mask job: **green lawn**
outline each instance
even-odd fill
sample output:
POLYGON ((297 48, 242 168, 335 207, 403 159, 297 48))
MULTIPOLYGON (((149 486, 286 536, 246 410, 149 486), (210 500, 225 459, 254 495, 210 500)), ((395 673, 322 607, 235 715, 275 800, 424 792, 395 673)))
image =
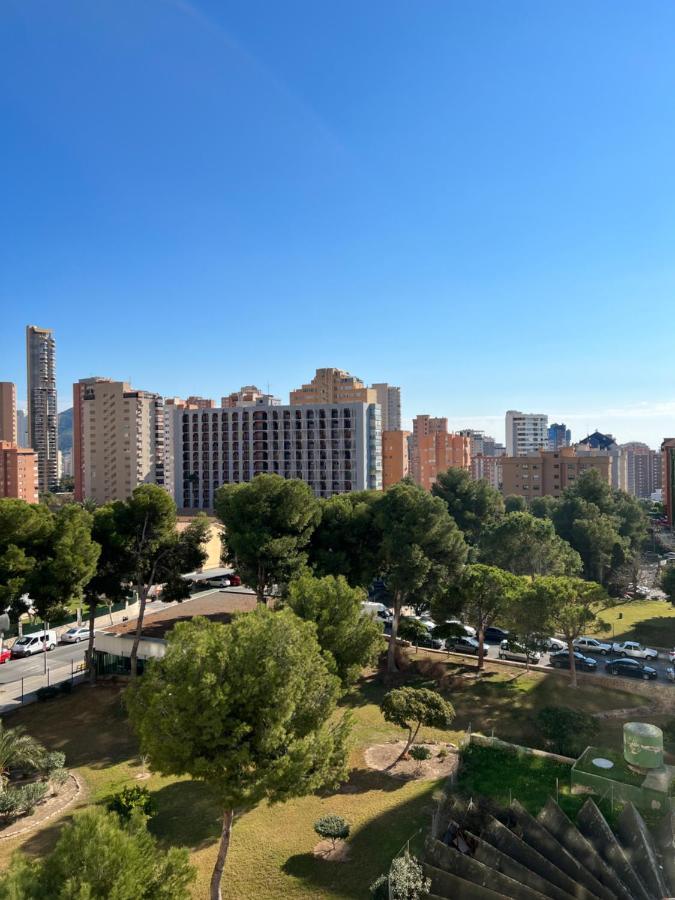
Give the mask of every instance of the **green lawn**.
POLYGON ((650 646, 675 648, 675 607, 669 601, 659 600, 633 600, 618 605, 602 612, 601 617, 612 626, 613 631, 609 632, 617 640, 636 640, 650 646))
MULTIPOLYGON (((435 794, 442 782, 402 782, 366 768, 362 752, 370 744, 401 737, 400 731, 384 722, 377 707, 385 690, 375 675, 368 676, 346 698, 343 705, 351 709, 355 719, 350 780, 334 795, 305 797, 273 808, 263 805, 241 817, 235 824, 224 884, 224 897, 233 900, 248 897, 264 900, 281 897, 323 900, 368 897, 368 886, 408 839, 418 840, 429 825, 435 794), (318 839, 311 828, 318 816, 332 811, 351 822, 350 857, 345 863, 329 863, 314 858, 311 851, 318 839)), ((129 783, 142 771, 136 744, 125 719, 119 690, 111 686, 82 687, 71 695, 27 707, 6 719, 7 726, 20 723, 51 748, 65 751, 68 765, 79 773, 88 791, 80 806, 103 801, 105 797, 129 783)), ((572 693, 565 679, 540 673, 514 675, 512 670, 487 676, 479 684, 456 665, 440 667, 446 677, 441 688, 455 706, 458 716, 451 732, 428 731, 419 738, 456 741, 470 721, 472 728, 526 744, 533 739, 532 716, 542 705, 567 701, 590 711, 645 702, 629 693, 586 686, 572 693)), ((189 846, 199 874, 194 896, 206 896, 219 828, 219 810, 209 789, 186 779, 167 779, 154 775, 144 783, 153 792, 159 811, 151 826, 163 844, 189 846)), ((51 847, 65 818, 47 823, 45 829, 0 844, 0 867, 5 865, 12 851, 19 847, 31 854, 42 854, 51 847)), ((434 685, 428 674, 407 674, 413 683, 434 685)), ((494 791, 506 789, 510 779, 503 774, 494 783, 494 791)), ((621 735, 616 731, 617 750, 621 735)))

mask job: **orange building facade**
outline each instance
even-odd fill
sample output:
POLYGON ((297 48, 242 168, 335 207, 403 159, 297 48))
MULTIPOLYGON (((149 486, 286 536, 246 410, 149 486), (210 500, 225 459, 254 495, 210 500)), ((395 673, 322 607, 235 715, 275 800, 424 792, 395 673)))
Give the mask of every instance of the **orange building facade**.
POLYGON ((38 503, 38 485, 37 454, 31 449, 17 447, 14 443, 7 441, 0 441, 0 498, 6 498, 21 499, 29 503, 38 503))
POLYGON ((410 431, 382 431, 383 484, 383 490, 398 482, 409 474, 409 443, 410 431))
POLYGON ((453 467, 461 468, 469 471, 471 467, 471 438, 447 431, 448 423, 446 418, 438 418, 422 415, 413 419, 413 442, 411 468, 413 479, 426 490, 431 490, 439 474, 453 467))

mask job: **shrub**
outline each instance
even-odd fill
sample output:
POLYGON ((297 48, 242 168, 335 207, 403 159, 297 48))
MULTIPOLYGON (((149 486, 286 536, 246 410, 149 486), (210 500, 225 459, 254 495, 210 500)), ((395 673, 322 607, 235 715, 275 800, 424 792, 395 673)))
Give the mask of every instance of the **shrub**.
POLYGON ((541 709, 535 717, 535 726, 549 747, 555 752, 563 755, 572 756, 578 756, 597 733, 599 729, 599 724, 596 719, 584 712, 561 706, 548 706, 541 709))
POLYGON ((331 840, 334 849, 337 840, 344 840, 349 836, 350 830, 350 826, 345 819, 338 815, 333 814, 329 814, 318 819, 314 824, 314 830, 322 838, 331 840))
POLYGON ((0 816, 9 819, 17 815, 19 808, 19 800, 16 794, 16 790, 12 788, 0 791, 0 816))
POLYGON ((663 732, 666 745, 671 747, 675 750, 675 718, 665 723, 663 727, 663 732))
POLYGON ((59 690, 58 686, 52 685, 39 688, 36 692, 37 701, 42 702, 55 697, 59 694, 59 690))
POLYGON ((155 803, 147 787, 137 785, 126 787, 111 797, 107 804, 108 810, 117 813, 123 821, 129 821, 137 810, 147 819, 152 818, 157 812, 155 803))
POLYGON ((370 893, 374 900, 389 900, 389 880, 387 875, 381 874, 370 886, 370 893))
POLYGON ((29 815, 33 813, 37 805, 46 795, 48 791, 48 785, 43 782, 33 782, 18 787, 9 789, 9 792, 16 793, 18 813, 29 815))
POLYGON ((65 753, 58 751, 52 751, 46 753, 40 766, 40 770, 49 776, 55 770, 64 768, 65 762, 65 753))
POLYGON ((423 761, 428 760, 431 756, 431 751, 426 747, 422 745, 415 745, 410 748, 409 753, 410 757, 417 762, 416 770, 419 774, 421 770, 423 761))
POLYGON ((392 900, 416 900, 430 893, 431 880, 424 876, 422 867, 415 857, 406 854, 393 860, 389 874, 389 895, 392 900))
POLYGON ((65 768, 61 767, 62 768, 56 768, 51 771, 49 775, 49 780, 53 788, 57 789, 63 787, 69 779, 69 773, 65 768))
POLYGON ((441 747, 438 752, 436 757, 440 760, 444 760, 446 759, 448 755, 448 751, 445 747, 441 747))

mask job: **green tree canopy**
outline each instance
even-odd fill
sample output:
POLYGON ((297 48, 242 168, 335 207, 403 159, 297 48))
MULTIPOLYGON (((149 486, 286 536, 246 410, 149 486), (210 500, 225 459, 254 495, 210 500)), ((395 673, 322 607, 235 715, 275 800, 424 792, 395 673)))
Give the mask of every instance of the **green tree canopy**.
POLYGON ((443 729, 449 728, 455 716, 455 708, 436 691, 425 688, 402 687, 390 691, 383 697, 380 708, 385 720, 407 730, 408 734, 405 747, 399 757, 403 757, 414 742, 422 726, 443 729))
POLYGON ((345 687, 357 680, 364 666, 374 662, 382 645, 382 627, 361 607, 366 595, 362 589, 350 587, 345 578, 330 576, 315 578, 305 573, 290 582, 287 595, 287 605, 303 620, 313 622, 316 626, 319 645, 329 656, 332 667, 345 687))
POLYGON ((48 558, 49 544, 54 528, 54 516, 45 506, 29 504, 19 499, 1 498, 0 503, 0 602, 4 608, 10 607, 12 618, 16 619, 26 610, 20 601, 21 596, 29 591, 29 581, 39 559, 48 558))
POLYGON ((671 603, 675 605, 675 565, 670 565, 666 566, 661 575, 661 587, 668 597, 671 603))
POLYGON ((147 600, 153 587, 162 585, 162 600, 183 600, 189 596, 189 583, 181 576, 200 567, 206 558, 204 546, 209 534, 208 519, 200 515, 182 532, 177 532, 177 519, 175 503, 165 490, 155 485, 145 484, 136 488, 127 500, 114 502, 96 511, 94 522, 95 532, 102 546, 100 564, 86 590, 91 605, 100 590, 117 592, 121 583, 131 583, 136 591, 139 603, 139 612, 130 656, 132 676, 137 672, 137 655, 142 631, 147 600))
POLYGON ((504 499, 505 511, 506 513, 521 512, 527 511, 527 501, 522 495, 507 495, 504 499))
POLYGON ((451 584, 458 574, 466 558, 467 549, 462 534, 449 514, 446 505, 440 498, 432 496, 416 485, 406 482, 399 482, 387 490, 379 499, 376 505, 375 519, 382 538, 379 555, 381 574, 393 599, 394 616, 388 654, 388 672, 395 671, 395 645, 402 606, 413 596, 418 599, 423 591, 430 601, 448 591, 451 584))
POLYGON ((378 554, 381 538, 375 522, 374 509, 380 494, 376 491, 357 491, 318 501, 320 518, 309 542, 309 563, 318 577, 326 575, 343 575, 352 586, 368 587, 379 573, 378 567, 379 559, 378 554))
POLYGON ((607 627, 600 617, 602 609, 611 603, 601 585, 578 578, 559 576, 549 576, 535 579, 524 593, 518 606, 521 626, 539 634, 562 634, 567 644, 570 660, 571 686, 577 686, 573 641, 589 631, 600 631, 607 627))
POLYGON ((65 825, 52 852, 42 859, 29 859, 20 853, 14 856, 11 866, 0 878, 0 900, 43 900, 48 897, 54 900, 187 900, 191 896, 190 887, 197 873, 189 863, 187 850, 174 848, 162 852, 147 830, 144 816, 136 816, 124 826, 115 814, 93 808, 77 814, 71 823, 65 825))
POLYGON ((581 571, 581 562, 578 555, 569 545, 556 534, 555 529, 549 520, 537 518, 527 512, 513 512, 507 514, 497 523, 485 531, 481 544, 481 560, 518 575, 575 575, 581 571))
POLYGON ((461 615, 463 620, 475 628, 479 644, 478 657, 478 668, 482 669, 484 665, 484 643, 485 629, 501 618, 505 619, 511 616, 512 607, 518 603, 525 587, 523 579, 509 572, 499 568, 482 564, 475 564, 464 567, 455 589, 434 604, 434 613, 437 618, 457 617, 461 615))
POLYGON ((273 585, 286 583, 306 565, 309 541, 320 517, 318 502, 308 485, 299 480, 283 478, 274 474, 260 474, 250 482, 234 485, 223 485, 216 492, 215 505, 216 513, 226 528, 223 537, 223 554, 226 561, 236 566, 244 582, 255 590, 259 602, 263 604, 273 585))
POLYGON ((199 618, 177 624, 169 634, 166 656, 150 664, 142 679, 134 683, 127 693, 127 706, 132 724, 139 735, 142 752, 148 755, 154 770, 166 775, 186 775, 207 782, 224 809, 221 840, 211 883, 211 900, 218 900, 234 813, 254 806, 264 799, 277 803, 337 783, 346 775, 348 718, 333 718, 342 686, 322 656, 313 624, 300 620, 289 608, 275 613, 260 605, 256 611, 236 617, 229 626, 199 618))
POLYGON ((439 475, 432 489, 433 495, 441 498, 446 504, 449 513, 463 534, 466 542, 470 545, 477 545, 484 529, 499 520, 504 513, 504 502, 500 493, 484 479, 474 480, 468 471, 454 467, 439 475))

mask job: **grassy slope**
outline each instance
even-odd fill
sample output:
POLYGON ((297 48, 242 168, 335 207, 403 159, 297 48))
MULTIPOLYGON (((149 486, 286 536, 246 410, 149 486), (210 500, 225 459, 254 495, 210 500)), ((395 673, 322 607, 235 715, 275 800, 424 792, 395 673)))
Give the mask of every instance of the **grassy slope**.
POLYGON ((670 602, 661 600, 634 600, 616 606, 603 612, 601 618, 613 626, 615 639, 619 641, 626 640, 636 640, 652 646, 661 647, 675 647, 675 607, 670 602))
MULTIPOLYGON (((374 678, 365 679, 344 703, 354 711, 355 721, 351 781, 338 793, 329 797, 310 796, 270 809, 265 804, 236 821, 228 864, 224 896, 232 900, 247 896, 268 900, 275 898, 341 898, 368 897, 367 887, 406 840, 428 825, 438 782, 403 783, 365 768, 362 751, 369 744, 400 737, 399 731, 383 721, 377 706, 384 690, 374 678), (351 857, 345 864, 328 863, 314 859, 311 850, 317 840, 312 827, 314 820, 327 811, 341 814, 352 824, 351 857)), ((87 802, 96 802, 128 783, 141 769, 135 742, 124 719, 118 691, 109 687, 83 688, 68 697, 28 707, 7 719, 8 726, 21 723, 52 748, 66 751, 68 764, 79 772, 88 788, 87 802)), ((480 686, 458 674, 447 690, 457 710, 456 727, 463 728, 471 721, 472 727, 525 743, 531 739, 531 715, 544 704, 564 701, 570 692, 564 679, 538 674, 489 676, 480 686)), ((219 810, 207 787, 181 779, 164 779, 154 775, 145 783, 154 793, 160 811, 152 827, 164 843, 190 846, 200 874, 194 896, 204 896, 215 852, 219 810)), ((0 844, 0 866, 4 866, 15 847, 37 855, 46 851, 55 841, 60 822, 49 822, 43 831, 0 844)), ((576 704, 590 710, 635 705, 635 696, 622 692, 586 687, 573 695, 576 704)), ((428 730, 424 738, 454 740, 459 733, 428 730)))

